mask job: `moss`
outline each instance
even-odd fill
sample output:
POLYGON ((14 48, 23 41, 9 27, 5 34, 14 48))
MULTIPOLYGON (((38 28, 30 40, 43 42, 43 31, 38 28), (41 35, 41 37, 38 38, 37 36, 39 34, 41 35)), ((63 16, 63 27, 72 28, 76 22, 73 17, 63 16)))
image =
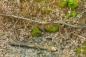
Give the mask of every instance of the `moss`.
POLYGON ((51 8, 45 8, 41 10, 41 13, 44 14, 49 14, 53 11, 52 10, 51 8))
POLYGON ((34 0, 37 2, 42 2, 44 0, 34 0))
POLYGON ((59 5, 61 8, 65 8, 67 5, 67 0, 61 0, 59 1, 59 5))
POLYGON ((86 47, 82 47, 83 51, 81 52, 86 55, 86 47))
POLYGON ((86 41, 81 45, 86 46, 86 41))
POLYGON ((81 1, 77 0, 60 0, 59 5, 61 8, 65 8, 66 7, 71 9, 72 10, 71 13, 67 13, 66 16, 66 18, 72 17, 76 17, 77 15, 76 11, 74 10, 79 6, 79 2, 81 1))
POLYGON ((76 17, 77 15, 76 11, 72 11, 71 13, 71 17, 76 17))
POLYGON ((38 37, 42 35, 42 32, 38 26, 34 26, 36 27, 33 27, 31 33, 33 37, 38 37))
POLYGON ((76 54, 79 55, 82 53, 84 55, 86 55, 86 42, 84 42, 80 48, 79 46, 76 50, 76 54))
POLYGON ((34 1, 39 3, 42 2, 49 2, 51 0, 34 0, 34 1))
POLYGON ((45 26, 45 31, 50 33, 54 33, 59 31, 59 25, 57 24, 49 24, 45 26))
POLYGON ((70 13, 66 13, 65 17, 66 15, 66 19, 68 19, 70 17, 70 13))
POLYGON ((80 47, 82 48, 77 48, 76 51, 77 55, 80 55, 82 53, 84 55, 86 55, 86 47, 80 47))
POLYGON ((77 15, 76 11, 72 11, 71 13, 67 13, 66 16, 66 18, 74 17, 78 16, 77 15))
POLYGON ((68 7, 74 10, 76 8, 79 6, 79 0, 68 0, 68 7))
POLYGON ((79 5, 79 0, 60 0, 59 5, 61 8, 67 7, 72 9, 72 10, 76 9, 79 5))
POLYGON ((77 56, 78 55, 81 54, 81 48, 77 48, 76 51, 77 56))

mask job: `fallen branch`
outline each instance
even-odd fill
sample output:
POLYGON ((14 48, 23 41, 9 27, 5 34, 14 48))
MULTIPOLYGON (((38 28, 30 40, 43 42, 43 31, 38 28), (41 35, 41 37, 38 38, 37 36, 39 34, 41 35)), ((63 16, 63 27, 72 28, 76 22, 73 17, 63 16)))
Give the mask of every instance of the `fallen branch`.
POLYGON ((48 23, 44 21, 44 22, 42 20, 42 22, 38 20, 37 21, 35 20, 31 20, 33 19, 26 18, 22 16, 11 15, 1 14, 0 15, 1 16, 11 17, 15 18, 25 20, 34 22, 41 23, 48 23))
POLYGON ((14 47, 27 48, 27 49, 31 48, 32 49, 36 49, 45 50, 53 52, 57 51, 57 48, 52 46, 44 47, 36 44, 30 45, 18 43, 10 43, 8 44, 14 47))
MULTIPOLYGON (((35 22, 37 23, 44 24, 51 23, 51 22, 44 21, 40 20, 34 20, 20 16, 11 15, 1 14, 0 15, 1 16, 11 17, 24 20, 35 22)), ((61 20, 62 21, 54 21, 53 23, 57 23, 69 26, 69 27, 78 28, 83 29, 81 28, 86 28, 86 25, 81 26, 80 24, 79 26, 75 25, 69 24, 61 20)))

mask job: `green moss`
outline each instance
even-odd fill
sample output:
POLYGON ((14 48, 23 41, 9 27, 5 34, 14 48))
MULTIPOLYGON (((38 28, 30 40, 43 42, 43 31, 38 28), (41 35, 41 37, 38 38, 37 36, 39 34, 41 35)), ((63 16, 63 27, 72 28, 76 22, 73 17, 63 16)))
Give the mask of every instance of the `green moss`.
POLYGON ((78 55, 81 54, 81 48, 77 48, 76 51, 77 56, 78 55))
POLYGON ((86 41, 81 45, 86 46, 86 41))
POLYGON ((41 13, 44 14, 49 14, 53 11, 52 10, 51 8, 46 8, 42 9, 41 13))
POLYGON ((72 11, 71 13, 71 17, 76 17, 77 15, 76 11, 72 11))
POLYGON ((60 0, 59 5, 61 8, 65 8, 67 5, 67 0, 60 0))
POLYGON ((81 54, 86 55, 86 42, 84 42, 80 48, 79 46, 76 50, 76 54, 79 55, 81 54))
POLYGON ((80 47, 82 48, 77 48, 76 51, 77 55, 80 55, 82 53, 84 55, 86 55, 86 47, 80 47))
POLYGON ((66 18, 74 17, 78 16, 77 15, 76 11, 72 11, 71 13, 67 13, 66 16, 66 18))
POLYGON ((61 8, 65 8, 66 7, 71 9, 72 10, 71 13, 67 13, 66 16, 66 18, 72 17, 76 17, 77 15, 76 11, 75 10, 79 5, 79 0, 60 0, 59 5, 61 8))
POLYGON ((66 15, 66 19, 68 19, 70 17, 70 13, 66 13, 65 17, 66 15))
POLYGON ((83 51, 81 52, 86 55, 86 47, 82 47, 83 51))
POLYGON ((69 8, 74 9, 78 7, 79 5, 79 0, 68 0, 68 6, 69 8))
POLYGON ((60 31, 59 30, 59 25, 57 24, 49 24, 45 26, 45 28, 46 32, 53 33, 60 31))
POLYGON ((33 0, 37 2, 42 2, 44 0, 33 0))
POLYGON ((79 5, 79 0, 60 0, 59 5, 61 8, 67 7, 72 9, 72 10, 76 9, 79 5))
POLYGON ((32 36, 34 37, 38 37, 42 35, 42 32, 39 27, 36 26, 35 28, 34 26, 31 32, 32 36))
POLYGON ((51 0, 33 0, 36 2, 40 3, 41 2, 46 3, 50 1, 51 0))

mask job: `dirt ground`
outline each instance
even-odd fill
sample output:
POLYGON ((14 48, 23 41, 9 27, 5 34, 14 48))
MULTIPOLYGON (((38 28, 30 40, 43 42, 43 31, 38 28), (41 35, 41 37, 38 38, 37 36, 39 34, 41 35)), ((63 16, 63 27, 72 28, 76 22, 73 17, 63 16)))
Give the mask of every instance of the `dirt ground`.
MULTIPOLYGON (((70 11, 72 10, 66 9, 62 9, 57 6, 58 4, 58 0, 47 0, 46 3, 43 2, 44 0, 41 2, 36 2, 40 0, 0 0, 0 57, 79 57, 76 53, 75 51, 82 43, 86 41, 86 0, 80 0, 80 6, 76 10, 78 14, 75 18, 70 18, 68 19, 63 16, 65 16, 65 12, 70 11), (48 24, 46 23, 57 23, 61 25, 61 28, 59 32, 53 33, 49 33, 45 32, 44 31, 43 36, 39 37, 32 37, 31 32, 32 27, 34 27, 36 25, 43 27, 44 24, 48 24), (46 10, 47 9, 49 10, 46 10)), ((80 57, 86 57, 86 55, 81 54, 80 57)))

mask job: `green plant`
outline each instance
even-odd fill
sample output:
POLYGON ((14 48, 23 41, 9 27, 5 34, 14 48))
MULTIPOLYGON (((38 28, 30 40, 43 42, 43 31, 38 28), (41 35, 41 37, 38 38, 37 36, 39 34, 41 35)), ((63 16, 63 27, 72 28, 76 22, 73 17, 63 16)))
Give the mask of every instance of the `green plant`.
POLYGON ((38 37, 42 35, 42 32, 38 26, 34 26, 36 27, 33 27, 31 33, 33 37, 38 37))
POLYGON ((49 24, 45 26, 45 31, 50 33, 54 33, 59 31, 59 25, 57 24, 49 24))

